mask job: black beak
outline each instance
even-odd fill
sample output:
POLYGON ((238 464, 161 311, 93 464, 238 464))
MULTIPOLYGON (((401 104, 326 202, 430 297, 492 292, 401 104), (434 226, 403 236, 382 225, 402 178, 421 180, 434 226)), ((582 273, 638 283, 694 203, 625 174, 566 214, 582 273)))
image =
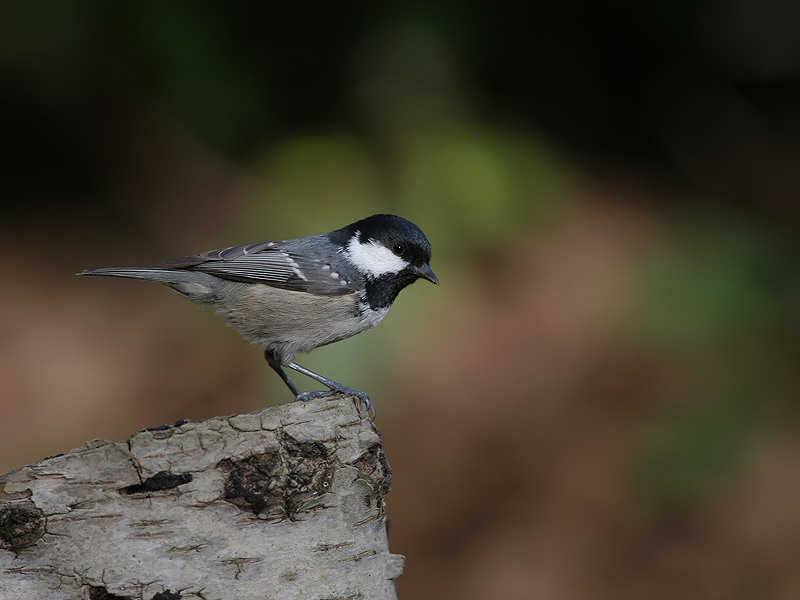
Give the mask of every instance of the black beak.
POLYGON ((439 280, 429 265, 426 263, 421 266, 412 268, 415 273, 421 278, 425 279, 437 285, 439 284, 439 280))

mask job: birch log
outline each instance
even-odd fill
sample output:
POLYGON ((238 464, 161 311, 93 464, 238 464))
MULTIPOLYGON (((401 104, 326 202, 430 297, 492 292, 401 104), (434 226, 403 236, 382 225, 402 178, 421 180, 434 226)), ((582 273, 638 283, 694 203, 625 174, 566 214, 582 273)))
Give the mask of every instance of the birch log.
POLYGON ((52 457, 0 476, 0 600, 95 600, 130 597, 144 600, 395 599, 394 579, 402 573, 403 557, 388 553, 384 499, 393 475, 382 451, 380 434, 351 397, 338 396, 304 403, 291 403, 248 414, 140 431, 124 442, 95 442, 60 456, 52 457))

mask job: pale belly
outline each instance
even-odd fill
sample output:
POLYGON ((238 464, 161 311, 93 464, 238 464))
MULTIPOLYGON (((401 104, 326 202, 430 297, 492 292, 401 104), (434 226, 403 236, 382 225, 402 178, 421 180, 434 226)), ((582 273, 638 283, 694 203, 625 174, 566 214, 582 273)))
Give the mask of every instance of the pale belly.
POLYGON ((317 347, 350 337, 376 325, 385 317, 389 307, 375 311, 363 306, 359 311, 357 294, 337 296, 321 296, 269 287, 265 285, 233 284, 226 291, 229 300, 223 306, 217 305, 217 313, 246 339, 261 347, 270 349, 284 360, 291 360, 295 352, 307 352, 317 347))

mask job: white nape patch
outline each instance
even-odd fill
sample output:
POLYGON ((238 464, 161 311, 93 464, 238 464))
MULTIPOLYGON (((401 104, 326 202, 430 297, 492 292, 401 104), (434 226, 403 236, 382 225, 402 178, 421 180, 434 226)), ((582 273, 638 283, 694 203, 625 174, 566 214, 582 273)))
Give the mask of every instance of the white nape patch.
POLYGON ((359 233, 357 231, 347 246, 346 253, 351 263, 363 273, 368 276, 375 277, 391 273, 398 273, 409 266, 409 263, 378 242, 371 239, 365 243, 358 241, 359 233))

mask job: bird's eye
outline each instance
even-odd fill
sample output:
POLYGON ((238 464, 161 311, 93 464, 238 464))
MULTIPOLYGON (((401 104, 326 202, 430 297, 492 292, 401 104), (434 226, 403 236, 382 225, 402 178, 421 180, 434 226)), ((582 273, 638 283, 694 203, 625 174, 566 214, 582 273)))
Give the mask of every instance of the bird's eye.
POLYGON ((403 255, 405 251, 405 247, 403 244, 399 243, 395 243, 392 248, 392 250, 395 255, 399 256, 403 255))

